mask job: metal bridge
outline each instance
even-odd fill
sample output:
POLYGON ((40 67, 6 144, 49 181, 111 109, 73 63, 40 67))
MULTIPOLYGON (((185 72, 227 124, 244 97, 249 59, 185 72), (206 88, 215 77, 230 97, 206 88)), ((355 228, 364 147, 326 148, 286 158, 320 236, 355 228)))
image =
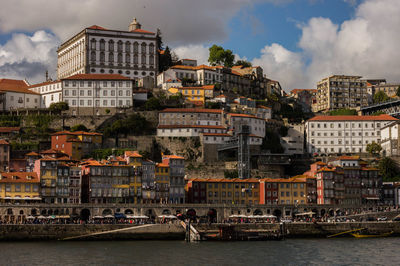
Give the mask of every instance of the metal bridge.
POLYGON ((395 99, 397 100, 392 100, 372 105, 364 107, 363 106, 360 110, 363 116, 364 115, 372 115, 377 112, 383 112, 389 115, 400 118, 400 99, 395 99))

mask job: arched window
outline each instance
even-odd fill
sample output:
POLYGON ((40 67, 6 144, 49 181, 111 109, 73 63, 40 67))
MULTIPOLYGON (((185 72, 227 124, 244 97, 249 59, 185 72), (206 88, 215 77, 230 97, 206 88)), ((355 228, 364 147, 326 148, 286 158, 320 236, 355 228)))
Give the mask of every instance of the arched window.
POLYGON ((107 43, 109 43, 109 51, 114 51, 114 42, 115 41, 111 40, 107 43))
POLYGON ((134 54, 133 59, 134 64, 138 64, 138 55, 136 54, 134 54))
POLYGON ((141 53, 144 54, 146 53, 146 46, 147 46, 145 42, 144 41, 141 45, 141 53))
POLYGON ((149 54, 154 54, 154 45, 152 42, 149 46, 149 54))
POLYGON ((130 53, 131 49, 131 44, 128 40, 125 44, 125 51, 126 53, 130 53))
POLYGON ((96 40, 95 39, 91 39, 91 50, 96 50, 96 40))
POLYGON ((109 58, 108 58, 110 63, 114 62, 114 55, 111 51, 109 54, 109 58))
POLYGON ((154 64, 154 57, 155 56, 151 55, 149 57, 149 63, 152 67, 154 64))
POLYGON ((133 51, 134 53, 138 53, 138 49, 139 45, 138 42, 134 42, 133 47, 133 51))
POLYGON ((118 44, 117 50, 118 48, 118 52, 122 52, 123 48, 123 44, 122 41, 118 41, 117 45, 118 44))
POLYGON ((96 61, 96 53, 97 52, 93 51, 91 53, 91 61, 96 61))
POLYGON ((146 64, 146 55, 142 55, 141 60, 141 64, 144 64, 142 65, 146 64))
POLYGON ((105 58, 105 53, 104 52, 100 52, 100 62, 103 62, 104 64, 105 58))
POLYGON ((130 59, 130 55, 131 54, 127 53, 125 55, 125 61, 128 65, 129 64, 131 60, 130 59))
POLYGON ((122 63, 122 53, 118 53, 118 59, 117 57, 118 63, 122 63))
POLYGON ((104 39, 101 39, 100 42, 100 50, 103 51, 105 50, 105 43, 104 39))

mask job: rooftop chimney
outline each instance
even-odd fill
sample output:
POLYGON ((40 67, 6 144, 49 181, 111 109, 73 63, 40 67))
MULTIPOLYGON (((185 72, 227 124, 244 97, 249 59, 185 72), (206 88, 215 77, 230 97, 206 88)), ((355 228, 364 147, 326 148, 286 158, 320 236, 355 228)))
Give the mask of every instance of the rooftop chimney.
POLYGON ((129 31, 133 31, 137 29, 141 29, 141 24, 138 22, 137 21, 135 17, 129 26, 129 31))

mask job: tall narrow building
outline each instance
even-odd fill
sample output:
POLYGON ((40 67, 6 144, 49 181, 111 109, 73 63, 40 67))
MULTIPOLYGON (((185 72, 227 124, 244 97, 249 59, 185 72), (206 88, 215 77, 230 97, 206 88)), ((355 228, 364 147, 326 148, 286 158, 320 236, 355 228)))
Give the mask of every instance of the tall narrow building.
POLYGON ((368 106, 368 95, 367 90, 366 81, 362 80, 360 76, 355 76, 335 75, 323 79, 317 83, 317 95, 316 99, 317 101, 316 105, 314 109, 315 112, 321 112, 337 109, 347 108, 352 109, 356 109, 357 107, 368 106))
POLYGON ((96 25, 86 28, 62 44, 58 49, 57 79, 62 79, 77 74, 120 74, 135 80, 146 77, 150 78, 154 81, 157 74, 157 62, 156 33, 141 29, 141 25, 135 18, 129 26, 129 31, 110 30, 96 25))

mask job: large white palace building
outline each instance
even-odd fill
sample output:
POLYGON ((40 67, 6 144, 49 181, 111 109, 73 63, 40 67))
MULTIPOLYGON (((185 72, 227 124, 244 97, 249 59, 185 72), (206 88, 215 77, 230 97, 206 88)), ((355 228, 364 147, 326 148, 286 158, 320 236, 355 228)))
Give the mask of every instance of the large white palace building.
POLYGON ((308 120, 305 124, 307 148, 309 153, 327 154, 358 153, 366 152, 367 145, 373 142, 379 143, 381 139, 381 128, 395 121, 399 120, 386 114, 374 116, 316 116, 308 120))
POLYGON ((129 26, 129 31, 109 30, 96 25, 86 28, 62 44, 58 49, 57 79, 62 79, 77 74, 120 74, 135 80, 146 77, 151 77, 154 81, 157 74, 157 61, 156 34, 152 32, 141 29, 141 25, 134 19, 129 26))

